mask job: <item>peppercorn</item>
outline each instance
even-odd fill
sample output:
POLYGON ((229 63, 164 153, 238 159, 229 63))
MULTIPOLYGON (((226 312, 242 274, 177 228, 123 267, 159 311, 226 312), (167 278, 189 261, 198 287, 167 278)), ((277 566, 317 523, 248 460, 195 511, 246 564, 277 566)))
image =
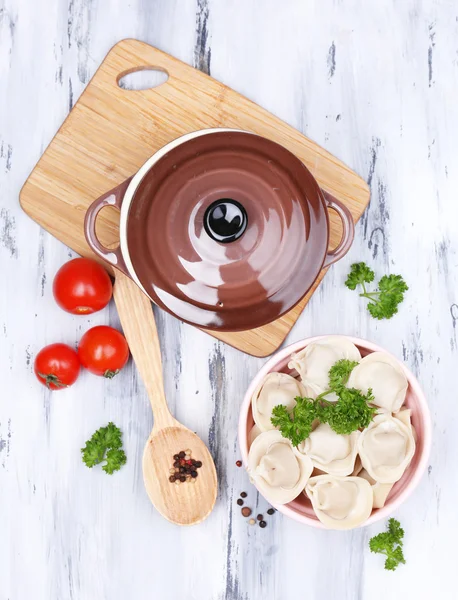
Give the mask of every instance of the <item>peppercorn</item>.
POLYGON ((245 498, 247 497, 247 493, 245 492, 241 492, 240 494, 241 498, 245 498))
POLYGON ((258 514, 257 516, 257 520, 260 521, 264 520, 263 519, 263 515, 262 514, 258 514))
POLYGON ((259 522, 259 526, 262 528, 265 528, 267 524, 266 521, 262 520, 259 522))
POLYGON ((249 524, 251 525, 254 525, 256 522, 254 518, 252 518, 249 520, 249 524))
POLYGON ((186 482, 190 482, 194 483, 198 475, 197 469, 203 466, 201 461, 197 461, 191 457, 191 450, 188 449, 184 451, 183 450, 173 455, 173 467, 169 469, 170 476, 169 481, 178 484, 186 482))
POLYGON ((267 510, 267 514, 272 515, 275 513, 275 509, 271 508, 267 510))
POLYGON ((242 465, 242 461, 238 460, 236 462, 236 466, 239 467, 243 466, 242 465))
POLYGON ((245 517, 249 517, 251 515, 252 511, 249 507, 243 507, 241 511, 242 515, 245 517))
POLYGON ((239 506, 243 506, 244 502, 242 499, 238 499, 237 502, 237 503, 239 506))

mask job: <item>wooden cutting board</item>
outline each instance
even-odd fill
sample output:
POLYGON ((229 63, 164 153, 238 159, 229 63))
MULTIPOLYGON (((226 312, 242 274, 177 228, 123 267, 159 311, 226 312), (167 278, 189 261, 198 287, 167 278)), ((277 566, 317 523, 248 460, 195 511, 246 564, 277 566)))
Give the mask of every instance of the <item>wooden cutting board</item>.
MULTIPOLYGON (((112 48, 30 175, 20 194, 21 207, 40 225, 78 253, 85 256, 93 256, 86 243, 83 231, 84 214, 92 201, 130 176, 158 149, 179 136, 198 129, 218 127, 236 128, 253 132, 278 142, 298 156, 311 171, 322 188, 347 205, 356 222, 369 203, 369 190, 365 181, 337 159, 293 128, 225 85, 151 46, 136 40, 127 39, 120 42, 112 48), (118 82, 124 75, 145 68, 156 68, 168 73, 168 80, 158 87, 140 91, 119 88, 118 82)), ((280 346, 325 274, 323 269, 314 286, 303 300, 288 313, 273 323, 250 331, 231 333, 208 332, 240 350, 256 356, 268 356, 280 346)), ((103 209, 98 222, 98 236, 109 247, 117 246, 119 215, 113 208, 103 209)), ((331 211, 331 248, 339 243, 341 228, 339 218, 331 211)))

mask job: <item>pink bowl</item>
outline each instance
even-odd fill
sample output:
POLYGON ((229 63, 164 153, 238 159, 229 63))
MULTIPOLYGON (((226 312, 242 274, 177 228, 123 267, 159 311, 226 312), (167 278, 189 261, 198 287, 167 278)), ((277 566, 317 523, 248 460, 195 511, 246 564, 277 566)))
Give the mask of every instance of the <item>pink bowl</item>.
MULTIPOLYGON (((383 508, 373 510, 370 517, 361 526, 369 525, 385 518, 394 511, 404 502, 417 486, 426 468, 431 446, 431 422, 429 409, 424 395, 417 380, 402 362, 398 361, 405 373, 409 384, 406 396, 405 405, 412 410, 412 422, 417 434, 416 451, 411 463, 401 479, 393 487, 383 508)), ((311 343, 329 336, 318 336, 297 342, 284 348, 271 357, 269 361, 263 366, 249 386, 242 404, 239 420, 239 444, 243 461, 246 466, 248 457, 248 435, 254 423, 251 410, 251 398, 256 388, 264 377, 271 372, 283 372, 290 373, 287 364, 292 353, 300 351, 311 343)), ((315 527, 325 529, 325 527, 317 518, 308 499, 305 494, 301 494, 296 500, 284 505, 274 505, 278 511, 302 523, 315 527)), ((346 336, 342 336, 355 344, 363 356, 376 351, 387 352, 378 346, 366 340, 346 336)))

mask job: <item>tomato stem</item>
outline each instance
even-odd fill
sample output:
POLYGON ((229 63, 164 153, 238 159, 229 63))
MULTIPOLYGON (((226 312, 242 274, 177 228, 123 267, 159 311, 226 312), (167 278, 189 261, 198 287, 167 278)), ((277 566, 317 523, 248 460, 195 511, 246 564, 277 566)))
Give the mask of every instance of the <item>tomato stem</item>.
POLYGON ((104 374, 102 375, 106 378, 111 379, 116 375, 119 373, 119 369, 114 371, 110 370, 106 370, 104 374))
POLYGON ((50 389, 52 384, 58 388, 63 388, 68 387, 66 384, 62 383, 60 379, 56 375, 52 374, 44 374, 40 372, 38 374, 45 382, 47 388, 50 389))

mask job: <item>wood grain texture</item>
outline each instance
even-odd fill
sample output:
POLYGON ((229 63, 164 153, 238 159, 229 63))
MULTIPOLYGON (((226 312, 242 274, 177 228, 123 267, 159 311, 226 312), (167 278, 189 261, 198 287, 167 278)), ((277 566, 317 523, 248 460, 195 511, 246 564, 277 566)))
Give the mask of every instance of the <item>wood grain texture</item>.
POLYGON ((0 368, 0 600, 39 600, 296 600, 300 594, 311 600, 422 600, 455 598, 458 481, 453 472, 458 459, 455 374, 458 362, 458 172, 457 167, 458 27, 456 5, 445 0, 364 1, 360 0, 232 0, 129 0, 58 0, 0 0, 0 368), (248 525, 235 501, 243 489, 255 514, 268 508, 250 484, 244 471, 236 466, 238 412, 246 388, 264 360, 249 357, 160 311, 155 311, 162 352, 165 392, 174 415, 207 442, 218 468, 218 500, 210 517, 199 526, 181 529, 165 521, 152 506, 143 486, 142 454, 153 423, 148 396, 132 362, 111 382, 84 372, 74 388, 51 395, 38 385, 32 371, 34 356, 45 344, 60 341, 75 345, 87 329, 100 323, 120 327, 115 305, 90 317, 75 317, 58 310, 51 295, 54 272, 74 254, 25 215, 17 202, 21 186, 109 49, 125 37, 138 38, 200 68, 256 102, 327 149, 362 176, 371 188, 371 204, 359 223, 350 256, 331 268, 288 337, 290 343, 311 335, 334 333, 359 335, 377 343, 404 360, 419 379, 431 406, 434 430, 429 470, 416 491, 396 513, 406 530, 405 549, 407 564, 394 573, 383 572, 381 557, 369 553, 367 540, 382 529, 377 526, 351 532, 324 532, 304 527, 275 513, 264 530, 248 525), (343 285, 351 262, 366 260, 380 276, 389 271, 403 274, 411 287, 398 315, 386 323, 372 320, 363 303, 343 285), (122 430, 128 464, 112 477, 81 464, 80 449, 95 430, 112 419, 122 430))
POLYGON ((189 526, 200 524, 209 516, 214 507, 217 494, 217 478, 214 464, 208 449, 199 437, 188 429, 179 424, 175 427, 155 428, 147 442, 143 456, 143 474, 146 490, 151 501, 160 514, 174 525, 189 526), (190 449, 192 458, 202 463, 201 468, 197 469, 198 476, 187 481, 183 482, 176 480, 174 484, 169 480, 174 454, 190 449))
POLYGON ((157 330, 151 303, 143 293, 138 294, 138 288, 133 281, 121 273, 117 271, 113 294, 119 318, 133 358, 148 394, 153 412, 155 416, 154 428, 158 429, 177 425, 176 420, 171 415, 164 392, 161 351, 157 330))
POLYGON ((180 525, 194 525, 202 522, 210 514, 216 501, 217 481, 215 466, 208 449, 199 437, 176 420, 170 413, 164 392, 161 353, 157 330, 151 303, 131 279, 117 271, 114 289, 114 298, 120 321, 136 366, 141 376, 149 397, 154 416, 154 426, 145 446, 143 457, 143 478, 148 495, 155 508, 170 522, 180 525), (173 456, 182 451, 190 450, 194 459, 200 461, 202 465, 198 472, 198 478, 182 483, 169 481, 170 469, 174 464, 173 456))
MULTIPOLYGON (((132 175, 154 152, 181 135, 203 128, 225 127, 251 131, 280 143, 299 157, 313 173, 322 188, 347 205, 357 222, 369 202, 369 187, 361 178, 328 152, 293 128, 228 87, 156 48, 135 40, 123 40, 112 48, 29 177, 20 194, 21 205, 34 220, 78 253, 85 255, 92 254, 84 238, 83 223, 85 212, 94 200, 132 175), (125 90, 117 82, 125 75, 148 66, 168 73, 168 80, 158 87, 145 90, 125 90)), ((305 298, 278 321, 248 332, 209 333, 237 348, 257 356, 267 356, 281 345, 325 274, 325 269, 305 298)), ((98 235, 108 248, 117 246, 119 238, 118 213, 104 210, 98 220, 98 235)), ((341 237, 341 222, 331 210, 330 248, 336 247, 341 237)))

